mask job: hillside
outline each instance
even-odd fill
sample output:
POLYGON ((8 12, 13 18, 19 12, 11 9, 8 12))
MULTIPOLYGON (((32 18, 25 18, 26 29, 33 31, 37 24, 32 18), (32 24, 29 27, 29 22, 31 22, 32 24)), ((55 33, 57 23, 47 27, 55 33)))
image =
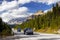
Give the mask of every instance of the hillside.
MULTIPOLYGON (((34 27, 36 31, 43 32, 50 32, 51 34, 51 32, 55 33, 53 32, 57 33, 56 30, 57 32, 60 28, 60 7, 58 5, 57 3, 55 7, 54 4, 52 10, 54 11, 50 12, 52 11, 48 11, 45 15, 40 15, 36 16, 32 19, 29 19, 29 20, 25 22, 20 25, 15 26, 16 29, 18 27, 19 29, 19 27, 23 29, 27 27, 33 28, 34 30, 34 27)), ((38 13, 39 13, 39 12, 38 11, 38 13)))
POLYGON ((1 18, 0 19, 0 37, 4 37, 12 35, 11 31, 12 33, 12 31, 9 25, 3 22, 1 18))

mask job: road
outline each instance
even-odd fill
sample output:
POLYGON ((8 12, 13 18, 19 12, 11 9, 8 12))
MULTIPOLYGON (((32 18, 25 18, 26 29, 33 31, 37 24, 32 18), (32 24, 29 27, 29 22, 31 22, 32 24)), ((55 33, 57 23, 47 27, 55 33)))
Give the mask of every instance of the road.
POLYGON ((40 33, 34 32, 34 35, 24 35, 23 32, 14 32, 14 36, 10 36, 2 39, 0 37, 0 40, 60 40, 60 35, 58 34, 59 35, 54 34, 50 34, 40 33))

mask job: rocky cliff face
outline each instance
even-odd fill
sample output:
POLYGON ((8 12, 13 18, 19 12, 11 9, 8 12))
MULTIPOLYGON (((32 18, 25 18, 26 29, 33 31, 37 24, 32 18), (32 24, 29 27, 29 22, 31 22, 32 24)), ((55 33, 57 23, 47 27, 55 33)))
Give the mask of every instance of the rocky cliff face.
POLYGON ((45 14, 42 12, 44 11, 39 10, 41 11, 39 11, 34 14, 36 16, 45 14))
POLYGON ((60 8, 60 0, 58 3, 58 4, 60 8))
POLYGON ((28 18, 28 19, 32 19, 36 17, 35 16, 45 15, 44 14, 44 12, 40 10, 41 11, 39 11, 35 13, 29 17, 28 18))

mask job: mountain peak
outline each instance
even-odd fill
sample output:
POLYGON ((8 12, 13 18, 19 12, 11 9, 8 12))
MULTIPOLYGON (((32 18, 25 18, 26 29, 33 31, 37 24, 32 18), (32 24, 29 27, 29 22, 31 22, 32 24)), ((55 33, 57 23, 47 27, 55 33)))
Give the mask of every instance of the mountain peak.
POLYGON ((37 15, 35 16, 40 15, 44 14, 45 13, 41 10, 38 11, 33 15, 37 15))
POLYGON ((58 3, 58 4, 60 8, 60 0, 58 3))

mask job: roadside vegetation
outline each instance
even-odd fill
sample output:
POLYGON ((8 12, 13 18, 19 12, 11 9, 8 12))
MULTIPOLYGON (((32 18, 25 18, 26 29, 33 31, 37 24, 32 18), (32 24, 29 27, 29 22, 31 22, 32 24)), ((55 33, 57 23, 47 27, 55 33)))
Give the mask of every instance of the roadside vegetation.
POLYGON ((4 23, 0 17, 0 37, 4 37, 12 35, 11 33, 12 31, 8 24, 4 23))
POLYGON ((60 6, 59 8, 58 4, 54 5, 53 6, 52 11, 48 11, 45 15, 39 15, 34 17, 34 18, 22 23, 21 25, 16 25, 15 28, 22 28, 23 29, 29 27, 33 29, 35 28, 35 31, 42 32, 53 33, 57 33, 57 32, 60 28, 60 6))

